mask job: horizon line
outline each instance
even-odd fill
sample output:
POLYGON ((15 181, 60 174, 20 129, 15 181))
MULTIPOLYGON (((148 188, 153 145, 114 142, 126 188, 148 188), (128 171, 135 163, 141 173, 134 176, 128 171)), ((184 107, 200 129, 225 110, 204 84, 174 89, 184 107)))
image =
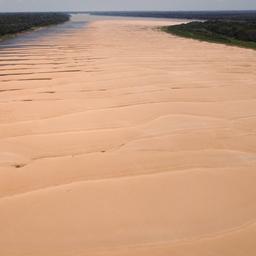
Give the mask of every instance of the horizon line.
POLYGON ((69 10, 62 10, 64 11, 58 10, 41 10, 19 11, 0 11, 0 13, 44 13, 48 12, 55 13, 68 13, 66 12, 73 13, 88 13, 103 12, 107 13, 114 12, 157 12, 256 12, 256 9, 252 10, 244 9, 216 9, 212 10, 206 9, 196 9, 194 10, 92 10, 88 11, 84 10, 85 11, 69 10))

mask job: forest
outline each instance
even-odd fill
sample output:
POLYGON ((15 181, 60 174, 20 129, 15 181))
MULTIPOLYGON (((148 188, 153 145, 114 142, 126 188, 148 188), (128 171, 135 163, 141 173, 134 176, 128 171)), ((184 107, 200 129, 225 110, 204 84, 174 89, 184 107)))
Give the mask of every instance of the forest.
POLYGON ((25 31, 35 28, 43 26, 53 25, 65 22, 69 20, 70 19, 70 15, 65 13, 1 13, 0 16, 0 37, 8 35, 14 34, 25 31))
POLYGON ((214 42, 224 43, 230 45, 234 45, 238 46, 251 48, 256 49, 256 20, 225 20, 219 19, 221 20, 210 20, 202 22, 198 21, 194 21, 189 23, 171 26, 166 27, 162 28, 167 32, 175 34, 179 36, 193 38, 205 41, 214 42))

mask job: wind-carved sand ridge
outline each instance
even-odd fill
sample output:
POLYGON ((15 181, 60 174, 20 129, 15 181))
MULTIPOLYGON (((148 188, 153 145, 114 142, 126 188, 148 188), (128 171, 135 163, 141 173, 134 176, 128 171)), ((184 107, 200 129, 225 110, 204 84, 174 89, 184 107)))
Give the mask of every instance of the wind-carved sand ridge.
POLYGON ((139 256, 143 255, 166 256, 195 255, 255 256, 256 252, 256 190, 255 186, 256 178, 256 51, 176 37, 160 31, 157 27, 180 22, 173 20, 103 18, 93 19, 85 26, 79 19, 89 19, 78 16, 68 28, 64 28, 58 33, 35 37, 28 35, 28 39, 0 46, 0 222, 0 255, 9 256, 86 256, 139 256))

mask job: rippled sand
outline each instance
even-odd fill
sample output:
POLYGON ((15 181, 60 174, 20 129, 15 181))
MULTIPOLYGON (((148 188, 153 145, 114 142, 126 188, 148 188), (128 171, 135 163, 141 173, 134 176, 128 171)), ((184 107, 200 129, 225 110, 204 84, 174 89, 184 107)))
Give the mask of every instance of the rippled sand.
POLYGON ((256 51, 174 37, 158 30, 157 26, 170 24, 176 21, 121 19, 106 20, 93 20, 86 26, 15 43, 0 47, 0 255, 7 256, 147 256, 225 256, 256 256, 256 88, 256 51))

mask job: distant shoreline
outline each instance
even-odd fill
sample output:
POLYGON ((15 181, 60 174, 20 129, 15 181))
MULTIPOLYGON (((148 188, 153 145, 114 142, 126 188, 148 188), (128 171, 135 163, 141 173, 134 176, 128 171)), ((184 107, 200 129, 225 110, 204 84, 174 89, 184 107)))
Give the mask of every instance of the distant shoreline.
MULTIPOLYGON (((158 18, 179 19, 203 20, 227 19, 238 20, 256 20, 256 10, 244 10, 240 11, 115 11, 87 12, 92 15, 105 16, 109 16, 130 17, 158 18)), ((75 11, 71 13, 76 13, 75 11)))

